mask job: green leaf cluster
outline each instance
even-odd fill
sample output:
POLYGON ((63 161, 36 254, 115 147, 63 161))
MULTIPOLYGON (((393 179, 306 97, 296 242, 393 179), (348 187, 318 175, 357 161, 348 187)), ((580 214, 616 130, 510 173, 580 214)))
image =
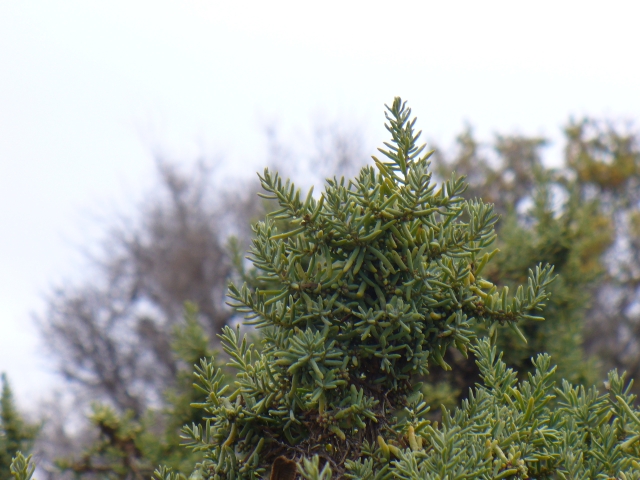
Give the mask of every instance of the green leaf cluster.
POLYGON ((540 352, 548 352, 557 364, 559 377, 575 383, 596 384, 605 373, 600 371, 596 357, 585 353, 583 345, 586 318, 596 287, 602 279, 603 269, 600 259, 603 252, 611 243, 611 228, 609 219, 600 213, 597 201, 584 201, 579 198, 577 189, 572 185, 567 186, 567 198, 558 212, 552 204, 552 181, 541 179, 533 196, 533 206, 528 215, 532 224, 523 227, 514 213, 508 215, 501 229, 500 242, 501 253, 497 256, 489 274, 493 280, 509 285, 521 281, 523 274, 533 262, 542 261, 554 264, 557 277, 549 290, 552 294, 544 311, 545 317, 552 318, 553 322, 522 322, 520 326, 528 341, 527 345, 509 332, 498 340, 498 347, 505 352, 505 359, 509 365, 516 367, 523 375, 534 369, 529 359, 540 352))
MULTIPOLYGON (((429 160, 407 106, 397 97, 385 115, 392 139, 381 150, 383 160, 374 157, 375 166, 363 168, 354 180, 332 178, 319 198, 313 197, 313 188, 304 198, 293 184, 266 170, 260 177, 267 198, 275 199, 281 207, 256 225, 250 257, 267 289, 229 286, 230 304, 261 332, 259 349, 230 327, 220 337, 238 378, 228 386, 220 370, 204 359, 196 369, 197 384, 205 399, 197 405, 206 411, 204 422, 183 429, 184 443, 204 456, 196 471, 205 478, 261 478, 279 456, 300 461, 302 476, 325 477, 329 468, 334 474, 366 479, 369 469, 377 475, 397 467, 379 465, 380 458, 397 461, 404 445, 400 439, 409 432, 413 446, 419 446, 424 431, 428 431, 427 406, 421 400, 407 419, 401 416, 413 399, 421 395, 418 381, 434 366, 450 369, 443 356, 451 346, 466 356, 474 340, 476 325, 487 325, 495 342, 498 325, 506 325, 525 340, 517 325, 522 320, 539 321, 553 276, 553 267, 536 267, 512 295, 480 276, 495 252, 487 250, 496 238, 494 226, 498 218, 489 204, 462 198, 467 184, 455 176, 440 185, 432 181, 429 160), (276 221, 284 221, 290 228, 279 233, 276 221), (317 475, 311 473, 319 460, 317 475)), ((164 470, 157 471, 159 479, 171 474, 164 470)))
MULTIPOLYGON (((508 196, 497 208, 508 215, 497 236, 495 208, 469 195, 469 191, 488 196, 455 175, 441 184, 432 179, 431 153, 426 151, 407 105, 397 98, 385 114, 391 139, 355 179, 331 178, 319 197, 311 189, 305 197, 294 184, 267 170, 259 177, 265 192, 262 196, 279 206, 256 226, 249 258, 256 268, 247 273, 240 258, 235 262, 244 286, 229 285, 229 304, 258 331, 243 336, 240 328, 225 328, 219 338, 229 363, 222 369, 198 321, 195 307, 188 305, 185 326, 175 331, 174 351, 187 367, 196 364, 194 390, 187 369, 177 372, 176 387, 165 393, 166 410, 151 410, 141 419, 98 405, 91 420, 100 429, 100 438, 81 458, 61 466, 81 476, 105 478, 141 478, 150 475, 154 463, 163 463, 154 473, 155 480, 285 478, 315 480, 346 479, 640 479, 640 416, 630 382, 613 370, 605 384, 606 392, 571 384, 577 381, 591 386, 596 375, 592 363, 583 360, 580 325, 589 294, 588 285, 603 271, 598 258, 611 241, 611 230, 596 200, 585 200, 576 186, 539 166, 536 151, 543 141, 501 138, 499 147, 527 168, 514 168, 517 188, 494 187, 508 196), (451 405, 456 392, 452 377, 475 362, 480 378, 458 407, 442 407, 439 416, 430 409, 436 398, 451 405), (534 200, 529 218, 511 210, 525 196, 534 200), (553 189, 561 185, 568 198, 559 211, 552 205, 553 189), (543 350, 552 352, 560 367, 555 368, 543 350), (181 443, 188 448, 179 447, 176 432, 183 423, 181 443), (558 370, 572 381, 558 381, 558 370)), ((18 480, 29 480, 34 470, 28 459, 17 452, 10 470, 18 480)), ((466 369, 463 386, 473 385, 466 369)), ((471 154, 465 167, 476 168, 471 154)))
MULTIPOLYGON (((506 331, 497 338, 498 349, 503 351, 506 363, 516 369, 522 379, 534 369, 530 359, 541 352, 549 353, 557 365, 556 380, 563 378, 575 383, 594 385, 607 375, 604 368, 633 369, 630 363, 612 362, 616 355, 604 352, 596 345, 608 343, 625 352, 632 350, 620 344, 617 323, 602 317, 603 310, 609 315, 621 319, 625 315, 615 315, 615 309, 625 311, 624 304, 617 299, 625 283, 611 259, 619 256, 617 245, 627 242, 619 237, 622 230, 614 226, 623 212, 619 207, 610 204, 607 192, 597 192, 594 186, 584 184, 578 173, 575 155, 585 150, 584 141, 568 135, 564 168, 549 168, 543 165, 541 150, 547 142, 543 139, 518 135, 498 136, 487 146, 476 141, 471 130, 467 129, 456 141, 457 148, 449 159, 437 151, 434 162, 437 174, 443 179, 452 170, 466 174, 470 185, 464 196, 470 199, 476 196, 492 202, 502 218, 497 227, 498 239, 495 245, 501 250, 482 273, 494 283, 515 288, 526 280, 528 270, 540 262, 554 265, 557 277, 548 290, 551 296, 544 311, 545 318, 552 318, 553 322, 520 321, 518 327, 527 339, 526 344, 516 332, 506 331), (485 157, 485 147, 490 147, 497 155, 494 162, 485 157)), ((450 349, 446 358, 453 368, 451 372, 432 371, 428 381, 429 397, 436 406, 442 400, 451 407, 478 381, 477 370, 473 362, 463 358, 450 349), (442 397, 449 390, 449 399, 442 397)), ((487 335, 487 328, 479 324, 476 333, 480 336, 487 335)), ((629 184, 628 194, 634 191, 629 184)))
POLYGON ((10 467, 11 474, 15 480, 31 480, 35 471, 35 465, 31 462, 32 456, 30 455, 25 458, 21 452, 17 452, 16 456, 12 460, 10 467))
MULTIPOLYGON (((379 438, 380 447, 359 460, 347 463, 347 478, 375 479, 380 478, 423 479, 500 479, 504 478, 605 479, 609 478, 640 479, 639 411, 632 407, 635 398, 624 378, 614 371, 609 374, 606 393, 602 394, 594 388, 575 387, 565 381, 558 388, 551 379, 555 370, 548 355, 542 354, 533 360, 535 370, 526 381, 517 382, 516 372, 508 368, 489 341, 483 340, 473 347, 484 383, 472 391, 460 407, 451 412, 445 411, 441 425, 412 422, 394 438, 395 446, 379 438)), ((420 406, 419 395, 404 408, 407 416, 420 406)))

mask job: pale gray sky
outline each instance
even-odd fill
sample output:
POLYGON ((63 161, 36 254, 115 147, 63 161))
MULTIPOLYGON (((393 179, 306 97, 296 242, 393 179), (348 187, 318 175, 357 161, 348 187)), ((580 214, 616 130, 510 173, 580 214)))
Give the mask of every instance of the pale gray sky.
POLYGON ((29 315, 42 309, 42 295, 54 282, 85 277, 77 246, 93 237, 91 214, 130 204, 152 183, 151 147, 160 146, 187 158, 200 152, 219 154, 253 172, 264 157, 262 127, 275 120, 291 135, 309 125, 315 115, 357 123, 379 143, 387 138, 382 127, 383 104, 398 94, 409 100, 426 136, 447 144, 467 120, 474 125, 480 137, 489 138, 495 131, 545 135, 559 141, 559 129, 569 116, 586 114, 640 120, 640 7, 633 1, 586 2, 428 1, 219 2, 210 0, 152 1, 21 0, 0 2, 0 349, 0 371, 8 371, 20 401, 32 405, 54 386, 47 360, 40 353, 36 331, 29 315))

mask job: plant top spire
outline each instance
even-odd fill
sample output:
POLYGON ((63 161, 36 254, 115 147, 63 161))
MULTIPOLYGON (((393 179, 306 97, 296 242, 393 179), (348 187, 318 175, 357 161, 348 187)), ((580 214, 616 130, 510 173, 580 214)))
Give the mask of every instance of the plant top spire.
MULTIPOLYGON (((385 446, 388 431, 398 427, 393 416, 419 395, 417 383, 432 365, 450 369, 443 356, 453 346, 466 355, 477 323, 506 324, 519 332, 516 323, 523 318, 543 320, 534 313, 543 307, 553 268, 539 266, 513 296, 480 277, 483 269, 495 252, 486 251, 495 239, 494 225, 498 218, 491 205, 462 199, 466 183, 454 175, 440 186, 433 182, 425 146, 417 143, 420 133, 414 131, 416 119, 399 97, 386 110, 387 128, 392 137, 381 151, 387 159, 362 169, 356 179, 328 179, 324 192, 316 200, 312 188, 304 198, 291 182, 266 169, 260 177, 265 193, 260 196, 278 201, 279 208, 257 223, 249 257, 258 272, 256 287, 229 285, 230 305, 262 333, 259 349, 228 327, 221 336, 223 346, 238 374, 234 384, 223 386, 222 374, 206 361, 197 368, 198 383, 208 399, 200 405, 212 416, 205 425, 186 428, 190 446, 205 451, 215 478, 254 478, 263 474, 280 455, 292 460, 317 456, 335 473, 344 472, 344 461, 361 458, 363 449, 374 448, 379 436, 385 446), (275 224, 286 225, 281 232, 275 224)), ((401 421, 400 428, 412 427, 414 435, 426 428, 428 406, 418 401, 410 416, 401 421)))

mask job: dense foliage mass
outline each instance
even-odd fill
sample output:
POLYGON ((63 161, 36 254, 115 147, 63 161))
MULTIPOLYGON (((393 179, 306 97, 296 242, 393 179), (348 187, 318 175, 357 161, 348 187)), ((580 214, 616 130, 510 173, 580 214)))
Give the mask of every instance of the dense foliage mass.
MULTIPOLYGON (((618 320, 632 316, 634 261, 628 258, 622 270, 619 257, 600 262, 616 234, 629 239, 629 250, 635 248, 633 213, 638 207, 627 186, 635 181, 640 158, 632 143, 612 131, 594 138, 588 121, 568 127, 567 172, 544 169, 538 151, 544 140, 499 136, 495 147, 503 163, 498 169, 483 159, 469 131, 459 138, 460 152, 452 162, 438 157, 440 179, 453 170, 469 175, 470 188, 458 177, 437 186, 431 177, 428 158, 417 144, 408 110, 397 100, 387 115, 392 139, 383 153, 388 157, 350 181, 334 178, 319 199, 309 193, 304 201, 294 186, 267 172, 260 178, 268 196, 281 206, 256 228, 252 254, 257 273, 242 274, 249 284, 230 290, 235 305, 262 334, 255 348, 235 330, 226 329, 221 339, 239 378, 228 386, 230 376, 219 370, 215 359, 199 364, 200 393, 191 393, 182 367, 214 352, 192 309, 185 327, 175 330, 172 355, 168 336, 153 336, 163 356, 178 366, 165 381, 162 411, 97 406, 92 417, 101 437, 79 457, 57 462, 60 468, 88 478, 146 478, 158 462, 187 473, 194 469, 194 477, 249 478, 272 474, 272 478, 293 478, 297 469, 304 478, 606 478, 635 478, 637 416, 630 387, 615 372, 610 375, 605 395, 558 380, 563 377, 589 386, 599 378, 595 362, 585 360, 582 344, 585 315, 592 292, 612 296, 602 281, 630 293, 614 303, 618 320), (504 217, 496 252, 493 208, 475 200, 475 196, 490 200, 504 217), (176 425, 194 422, 183 432, 191 450, 177 446, 176 425), (528 271, 539 261, 555 264, 559 277, 550 285, 551 268, 528 271), (430 412, 429 405, 457 405, 456 397, 466 398, 461 408, 430 412), (551 368, 549 358, 536 353, 549 350, 560 369, 551 368), (492 284, 508 285, 516 294, 512 296, 492 284), (611 172, 603 184, 594 170, 611 172), (545 305, 546 323, 534 310, 545 305), (483 385, 467 393, 478 379, 478 367, 483 385), (519 374, 506 368, 495 348, 519 374), (474 340, 488 333, 491 343, 474 340), (500 323, 512 327, 497 335, 500 323), (601 277, 607 270, 621 278, 601 277)), ((28 464, 19 455, 14 466, 21 479, 29 474, 28 464)), ((160 477, 175 476, 165 466, 155 473, 160 477)), ((189 249, 181 240, 178 250, 189 249)))
MULTIPOLYGON (((399 462, 376 467, 367 463, 366 457, 390 460, 391 450, 397 458, 403 445, 419 451, 429 424, 416 380, 427 374, 431 363, 449 369, 443 357, 452 344, 466 356, 475 323, 489 323, 495 340, 497 324, 507 324, 521 337, 516 322, 522 319, 543 320, 534 314, 548 295, 544 289, 552 280, 549 266, 530 273, 526 290, 522 285, 512 297, 479 276, 493 254, 483 252, 495 239, 493 228, 496 218, 491 208, 480 201, 463 201, 464 182, 454 177, 439 188, 430 181, 428 154, 421 155, 409 109, 397 98, 387 114, 392 141, 383 152, 388 158, 362 170, 358 178, 348 183, 334 178, 318 201, 309 193, 303 202, 294 186, 267 172, 260 178, 267 193, 282 206, 271 217, 289 221, 293 228, 279 235, 270 217, 257 225, 252 254, 254 265, 263 272, 264 289, 230 288, 234 308, 246 314, 250 323, 263 330, 259 351, 228 327, 222 337, 223 345, 239 372, 234 388, 221 387, 222 373, 204 360, 198 370, 199 385, 208 398, 201 406, 212 416, 203 424, 186 428, 190 446, 204 452, 206 460, 199 467, 203 475, 224 478, 250 478, 262 475, 279 458, 314 458, 302 464, 312 469, 321 457, 325 472, 332 470, 336 476, 348 474, 349 469, 390 470, 400 468, 399 462), (409 444, 400 439, 408 434, 409 444)), ((484 375, 495 375, 500 364, 490 361, 484 375)), ((494 357, 484 345, 484 360, 494 357)), ((454 421, 445 414, 444 428, 454 421)), ((532 396, 526 405, 530 411, 535 403, 532 396)), ((474 347, 482 363, 482 348, 474 347)))
MULTIPOLYGON (((454 177, 439 188, 431 182, 428 157, 418 145, 410 110, 397 98, 387 116, 392 141, 382 153, 388 158, 362 170, 354 181, 334 178, 318 201, 309 193, 303 201, 293 185, 266 171, 261 179, 268 196, 277 199, 281 208, 256 225, 251 257, 265 287, 255 289, 230 287, 231 304, 262 332, 259 350, 227 326, 222 336, 223 346, 238 374, 235 384, 222 386, 223 374, 209 362, 203 359, 196 372, 205 401, 199 405, 210 415, 203 424, 184 428, 186 443, 204 456, 195 473, 208 478, 260 478, 270 470, 275 479, 295 463, 304 478, 529 478, 533 475, 566 478, 621 475, 637 479, 634 469, 638 425, 632 396, 615 372, 609 378, 612 400, 565 382, 554 394, 549 356, 538 356, 528 381, 518 384, 515 374, 500 361, 488 339, 474 344, 474 325, 489 324, 490 338, 495 344, 498 324, 507 324, 519 337, 518 320, 543 320, 534 313, 544 306, 553 268, 537 268, 513 296, 480 277, 493 253, 485 252, 495 238, 493 208, 477 200, 463 201, 464 182, 454 177), (444 412, 441 426, 429 422, 419 380, 431 365, 450 369, 443 357, 451 345, 466 356, 471 343, 484 381, 454 413, 444 412), (279 234, 273 220, 287 220, 292 227, 279 234), (555 409, 548 408, 556 394, 560 398, 555 409)), ((162 479, 175 476, 163 467, 155 473, 162 479)))
POLYGON ((551 287, 553 293, 545 313, 553 322, 522 322, 521 327, 530 342, 526 346, 508 331, 499 338, 507 363, 523 371, 531 371, 530 358, 540 352, 549 352, 558 364, 558 376, 577 382, 591 384, 602 379, 605 369, 618 368, 637 378, 640 364, 639 329, 640 310, 636 308, 640 293, 640 222, 640 135, 627 123, 585 118, 570 120, 565 127, 564 162, 551 167, 543 161, 543 149, 549 143, 545 139, 518 135, 499 135, 489 144, 478 142, 470 128, 458 136, 454 155, 445 155, 438 149, 434 163, 441 176, 453 170, 468 176, 467 198, 479 197, 493 204, 503 218, 498 227, 500 252, 484 274, 495 283, 516 285, 522 282, 528 268, 537 262, 547 262, 554 265, 558 278, 551 287))

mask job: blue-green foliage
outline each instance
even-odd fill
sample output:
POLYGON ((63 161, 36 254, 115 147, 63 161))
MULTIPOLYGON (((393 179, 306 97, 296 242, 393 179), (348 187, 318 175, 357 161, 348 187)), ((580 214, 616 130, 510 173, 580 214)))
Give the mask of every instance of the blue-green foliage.
POLYGON ((623 374, 610 373, 606 394, 565 383, 556 387, 549 355, 540 355, 532 361, 535 369, 524 382, 502 360, 495 346, 500 324, 525 340, 517 325, 521 320, 540 321, 554 268, 537 266, 513 296, 480 276, 496 250, 490 251, 497 219, 491 205, 461 197, 467 185, 455 176, 440 186, 432 182, 428 159, 405 104, 397 97, 386 115, 392 139, 381 152, 387 158, 363 169, 355 180, 330 179, 319 198, 310 191, 304 198, 292 183, 266 171, 260 177, 267 197, 278 201, 280 208, 254 227, 255 237, 250 253, 261 288, 229 286, 230 305, 261 333, 256 347, 238 330, 227 327, 220 338, 237 378, 231 384, 213 360, 202 359, 196 367, 196 385, 202 396, 203 421, 183 428, 183 442, 201 459, 190 472, 177 473, 162 466, 155 471, 156 480, 213 479, 302 478, 309 480, 340 478, 375 480, 399 479, 640 479, 640 416, 623 374), (443 357, 450 347, 475 356, 483 380, 456 409, 443 411, 441 424, 431 421, 420 382, 432 367, 450 369, 443 357), (489 338, 478 340, 474 334, 482 324, 488 328, 489 338), (279 233, 276 222, 287 226, 279 233))
MULTIPOLYGON (((230 304, 262 333, 259 350, 229 327, 221 336, 222 344, 238 374, 234 384, 225 386, 221 372, 204 359, 197 368, 198 387, 206 397, 200 405, 208 414, 205 423, 184 428, 186 445, 203 454, 204 460, 196 470, 205 478, 261 478, 280 455, 295 460, 320 458, 319 479, 332 471, 334 476, 348 475, 348 468, 392 471, 366 460, 366 456, 391 460, 393 452, 399 453, 405 433, 412 429, 415 443, 428 424, 425 418, 428 408, 423 405, 406 418, 400 415, 418 391, 417 381, 433 365, 450 369, 443 357, 449 347, 456 347, 466 356, 475 323, 506 324, 518 332, 516 323, 523 318, 542 320, 536 314, 548 296, 545 288, 552 280, 552 267, 538 267, 514 296, 479 277, 493 253, 486 250, 495 239, 493 208, 478 200, 466 201, 461 196, 466 187, 462 178, 453 177, 440 186, 430 181, 429 156, 417 142, 420 133, 414 131, 415 121, 401 99, 396 99, 387 114, 387 127, 393 138, 381 151, 387 158, 383 161, 374 157, 375 166, 363 168, 356 180, 332 179, 317 200, 311 190, 304 199, 294 185, 267 171, 260 177, 268 198, 276 199, 281 207, 255 226, 250 258, 261 274, 257 279, 270 287, 263 289, 229 286, 230 304), (284 220, 290 229, 278 233, 274 222, 284 220)), ((315 466, 312 460, 299 463, 304 476, 315 466)), ((167 470, 160 470, 158 477, 172 476, 167 470)))
POLYGON ((610 373, 606 393, 601 394, 594 388, 574 387, 564 380, 560 389, 550 380, 555 369, 548 355, 540 355, 534 360, 535 372, 525 381, 517 383, 516 373, 507 367, 488 341, 484 339, 473 348, 482 376, 483 384, 470 393, 469 398, 452 413, 445 412, 441 426, 426 425, 415 434, 420 440, 418 448, 405 448, 398 452, 392 464, 393 478, 413 479, 514 478, 600 479, 615 478, 640 479, 640 443, 638 411, 632 408, 635 396, 629 393, 629 386, 615 371, 610 373))

